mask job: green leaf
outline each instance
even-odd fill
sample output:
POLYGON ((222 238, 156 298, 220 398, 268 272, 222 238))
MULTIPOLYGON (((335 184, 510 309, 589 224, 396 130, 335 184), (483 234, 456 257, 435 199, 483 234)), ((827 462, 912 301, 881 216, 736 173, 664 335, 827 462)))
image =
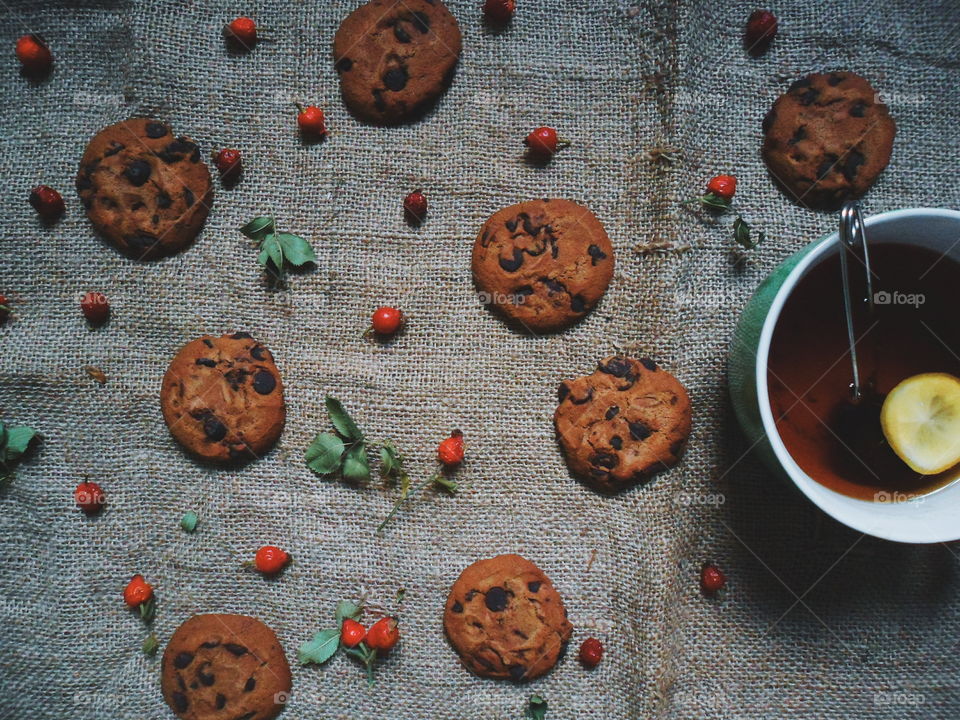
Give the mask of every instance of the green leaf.
POLYGON ((711 192, 710 192, 700 198, 701 203, 705 206, 712 208, 725 210, 729 208, 731 204, 731 200, 719 196, 711 192))
POLYGON ((350 447, 343 459, 342 474, 343 478, 349 481, 356 482, 363 482, 370 479, 370 475, 369 464, 366 447, 363 442, 358 442, 350 447))
POLYGON ((548 708, 547 703, 540 695, 532 695, 529 699, 527 708, 525 713, 525 717, 531 720, 544 720, 548 708))
POLYGON ((331 433, 322 433, 317 435, 305 454, 305 460, 308 467, 319 475, 327 475, 337 472, 341 465, 341 461, 345 448, 343 440, 339 437, 331 433))
POLYGON ((156 654, 158 647, 158 640, 155 634, 151 633, 147 638, 145 638, 142 644, 142 650, 146 655, 151 656, 156 654))
POLYGON ((283 270, 283 253, 280 245, 277 241, 275 235, 269 235, 263 240, 258 260, 262 266, 266 266, 268 261, 273 263, 278 272, 283 270))
POLYGON ((19 458, 26 450, 32 440, 36 435, 36 431, 26 426, 11 427, 7 430, 6 453, 6 460, 13 460, 19 458))
POLYGON ((392 441, 387 440, 384 444, 380 451, 381 465, 381 475, 385 477, 390 477, 394 478, 403 472, 402 463, 402 459, 392 441))
POLYGON ((316 257, 310 243, 301 237, 291 233, 279 232, 274 236, 280 245, 287 260, 292 265, 298 267, 310 262, 315 262, 316 257))
POLYGON ((362 433, 339 401, 331 396, 327 396, 325 400, 326 408, 330 416, 331 422, 340 434, 349 440, 357 442, 364 440, 362 433))
POLYGON ((456 482, 438 473, 433 478, 433 482, 451 494, 456 493, 458 486, 456 482))
POLYGON ((0 421, 0 459, 3 459, 5 456, 5 450, 8 438, 8 432, 6 426, 0 421))
POLYGON ((340 635, 340 629, 327 629, 316 633, 312 640, 302 644, 298 650, 298 658, 300 663, 305 665, 310 663, 321 664, 330 659, 339 647, 340 635))
POLYGON ((198 521, 198 517, 195 511, 187 511, 182 517, 180 521, 180 525, 183 530, 189 533, 194 532, 198 521))
POLYGON ((139 605, 140 616, 145 623, 151 623, 155 617, 156 607, 156 602, 153 596, 149 600, 139 605))
POLYGON ((764 232, 758 232, 756 240, 751 238, 751 229, 747 222, 742 217, 738 217, 733 224, 734 239, 738 244, 747 249, 753 249, 766 239, 764 232))
POLYGON ((269 235, 275 232, 275 222, 273 217, 265 216, 258 216, 239 229, 241 233, 254 240, 261 242, 269 235))
POLYGON ((338 627, 342 626, 343 621, 348 618, 358 621, 362 613, 362 608, 355 603, 345 600, 341 600, 337 605, 335 613, 336 622, 338 627))

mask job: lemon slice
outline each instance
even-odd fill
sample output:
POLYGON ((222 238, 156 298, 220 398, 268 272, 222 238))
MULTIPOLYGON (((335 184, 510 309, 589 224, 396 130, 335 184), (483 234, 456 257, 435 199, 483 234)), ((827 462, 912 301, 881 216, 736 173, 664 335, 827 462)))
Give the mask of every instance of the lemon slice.
POLYGON ((901 382, 886 397, 881 412, 882 430, 891 447, 901 459, 915 471, 924 475, 934 475, 949 469, 960 462, 960 379, 945 373, 926 373, 913 376, 901 382))

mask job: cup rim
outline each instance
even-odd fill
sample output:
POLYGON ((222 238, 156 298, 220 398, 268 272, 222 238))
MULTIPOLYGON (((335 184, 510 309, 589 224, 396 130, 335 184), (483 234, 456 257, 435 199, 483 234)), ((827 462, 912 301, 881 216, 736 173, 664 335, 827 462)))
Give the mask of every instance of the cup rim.
MULTIPOLYGON (((814 241, 814 245, 789 273, 778 288, 764 319, 757 347, 754 382, 757 389, 757 400, 764 434, 779 464, 794 484, 808 499, 833 518, 854 529, 876 537, 899 542, 925 543, 950 541, 960 539, 960 527, 947 537, 925 528, 919 530, 904 523, 890 522, 888 518, 878 517, 876 522, 870 523, 843 511, 850 502, 873 506, 877 501, 862 500, 840 493, 818 482, 803 471, 787 450, 777 430, 770 405, 767 381, 769 353, 774 331, 784 306, 802 276, 839 243, 838 231, 834 231, 814 241)), ((878 213, 865 219, 866 227, 906 218, 926 219, 933 218, 945 218, 960 224, 960 211, 940 208, 910 208, 878 213)), ((924 499, 939 491, 919 496, 924 499)))

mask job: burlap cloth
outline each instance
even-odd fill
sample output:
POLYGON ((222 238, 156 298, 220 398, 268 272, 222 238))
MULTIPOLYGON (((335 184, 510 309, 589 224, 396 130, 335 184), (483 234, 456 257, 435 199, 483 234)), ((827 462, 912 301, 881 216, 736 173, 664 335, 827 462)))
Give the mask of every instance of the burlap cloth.
POLYGON ((0 497, 0 716, 7 718, 170 718, 159 691, 159 660, 140 653, 145 626, 121 605, 121 588, 138 571, 157 585, 160 646, 192 612, 255 614, 276 629, 293 663, 298 645, 329 624, 337 600, 364 592, 389 607, 401 586, 403 639, 368 691, 360 668, 344 656, 321 668, 297 666, 286 718, 519 718, 532 691, 548 699, 551 718, 953 718, 960 717, 957 546, 900 546, 860 536, 827 519, 747 456, 726 399, 725 358, 736 316, 759 281, 786 256, 833 227, 837 217, 798 209, 773 187, 759 158, 761 116, 791 80, 812 70, 855 68, 881 89, 899 126, 892 163, 866 200, 866 210, 958 205, 960 11, 953 1, 777 3, 782 31, 769 55, 751 60, 739 42, 750 3, 523 0, 513 26, 499 34, 483 26, 477 0, 451 1, 465 37, 457 79, 437 110, 423 122, 392 130, 361 126, 344 110, 330 56, 333 33, 356 0, 231 2, 3 1, 2 198, 0 291, 14 299, 16 320, 0 330, 0 408, 3 420, 36 426, 44 440, 0 497), (246 177, 235 190, 219 190, 205 230, 189 251, 152 265, 127 261, 95 236, 72 187, 85 142, 101 127, 139 113, 161 117, 209 150, 236 145, 245 153, 246 177), (542 339, 515 334, 477 302, 469 271, 471 242, 484 218, 503 205, 540 196, 568 197, 586 203, 604 222, 617 248, 617 274, 603 303, 583 324, 542 339), (600 497, 569 476, 555 443, 552 419, 557 381, 586 372, 617 347, 633 347, 673 370, 691 391, 696 416, 689 450, 681 467, 616 498, 600 497), (276 451, 238 471, 204 469, 184 456, 164 426, 157 402, 161 377, 173 353, 190 338, 242 329, 271 346, 287 385, 288 425, 276 451), (571 653, 550 675, 526 687, 475 678, 459 666, 442 633, 442 606, 452 580, 470 561, 516 551, 539 564, 562 592, 576 629, 571 653), (320 480, 304 467, 303 452, 316 432, 329 428, 322 398, 339 396, 371 437, 395 439, 419 479, 432 472, 434 445, 454 427, 464 429, 469 451, 456 498, 426 493, 376 536, 396 491, 320 480), (729 263, 729 216, 712 226, 677 206, 718 170, 739 175, 738 206, 769 237, 741 270, 729 263), (314 242, 319 263, 279 292, 266 287, 253 247, 235 228, 261 212, 314 242), (46 35, 58 60, 52 77, 37 85, 20 78, 10 47, 29 29, 46 35), (276 41, 242 57, 225 53, 219 27, 243 11, 270 27, 276 41), (574 144, 544 170, 523 163, 520 139, 540 123, 557 126, 574 144), (408 332, 384 346, 360 338, 372 309, 383 302, 400 305, 411 318, 408 332), (26 200, 30 187, 43 181, 63 191, 69 212, 54 229, 41 228, 26 200), (294 100, 324 106, 333 135, 322 145, 303 145, 295 130, 294 100), (290 550, 297 562, 273 582, 240 567, 268 541, 290 550), (77 297, 91 288, 105 291, 114 305, 110 325, 90 332, 79 315, 77 297), (85 475, 103 484, 110 502, 102 516, 88 520, 73 505, 71 490, 85 475), (403 223, 399 200, 418 185, 430 194, 430 218, 419 231, 403 223), (731 576, 719 601, 700 596, 697 571, 713 559, 731 576), (608 655, 593 673, 576 663, 575 648, 591 633, 603 639, 608 655), (190 508, 201 516, 196 534, 184 534, 177 521, 190 508), (674 251, 644 256, 634 248, 652 242, 672 242, 674 251), (97 365, 110 377, 102 388, 80 368, 97 365))

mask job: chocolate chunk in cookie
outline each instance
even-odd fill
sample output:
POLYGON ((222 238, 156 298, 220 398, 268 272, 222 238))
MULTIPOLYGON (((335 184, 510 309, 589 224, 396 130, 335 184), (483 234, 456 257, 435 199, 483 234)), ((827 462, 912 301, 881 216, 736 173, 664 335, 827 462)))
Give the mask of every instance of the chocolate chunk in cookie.
POLYGON ((208 614, 194 616, 186 621, 175 631, 166 648, 161 662, 161 686, 164 698, 176 714, 185 720, 271 720, 281 711, 291 688, 291 674, 284 652, 274 632, 257 619, 240 615, 208 614))
POLYGON ((848 71, 814 74, 796 81, 776 102, 763 121, 764 140, 763 155, 771 174, 792 199, 802 205, 820 209, 831 209, 866 192, 889 161, 895 132, 895 124, 873 87, 863 78, 848 71))
POLYGON ((442 94, 450 82, 461 51, 461 34, 456 20, 440 0, 372 0, 356 10, 344 20, 335 36, 333 51, 336 69, 340 76, 342 94, 349 109, 363 121, 387 125, 410 121, 423 114, 442 94))
POLYGON ((690 401, 685 389, 675 378, 647 358, 640 360, 615 356, 602 361, 593 374, 561 383, 558 393, 559 403, 554 416, 557 435, 568 465, 572 471, 602 492, 614 492, 640 481, 677 463, 684 449, 691 427, 690 401))
POLYGON ((129 257, 139 260, 155 259, 177 252, 191 244, 204 225, 213 197, 210 175, 206 165, 200 161, 200 149, 187 138, 175 138, 167 124, 147 118, 134 118, 105 128, 91 140, 84 154, 76 180, 76 187, 90 219, 99 232, 129 257))
POLYGON ((281 378, 269 350, 244 332, 217 338, 205 337, 192 341, 182 348, 168 368, 161 389, 161 406, 165 420, 173 436, 196 457, 213 462, 228 463, 252 459, 268 451, 280 436, 285 421, 285 408, 281 378))
POLYGON ((614 255, 612 244, 599 220, 587 209, 571 201, 555 199, 527 201, 499 211, 489 218, 480 231, 473 247, 472 266, 474 279, 483 300, 519 326, 533 332, 549 332, 561 329, 583 318, 601 299, 613 275, 614 255))
POLYGON ((444 628, 451 643, 466 667, 481 676, 519 681, 529 680, 543 675, 555 665, 571 636, 572 628, 561 598, 549 580, 538 567, 519 555, 508 554, 475 562, 465 569, 453 585, 446 603, 444 618, 444 628))

